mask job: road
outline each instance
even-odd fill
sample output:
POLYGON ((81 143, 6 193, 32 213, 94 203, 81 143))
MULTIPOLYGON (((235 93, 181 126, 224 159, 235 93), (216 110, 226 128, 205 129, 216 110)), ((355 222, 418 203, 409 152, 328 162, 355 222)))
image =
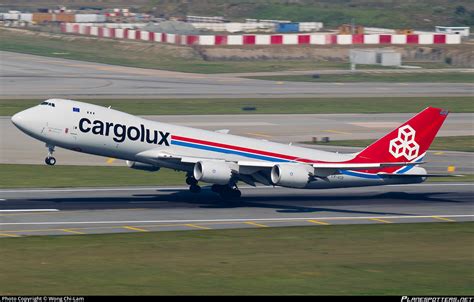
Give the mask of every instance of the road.
POLYGON ((269 81, 245 79, 237 76, 223 74, 215 75, 197 74, 127 67, 55 58, 8 52, 0 52, 0 98, 46 98, 50 97, 73 98, 189 98, 203 97, 210 98, 218 97, 233 98, 278 97, 379 97, 384 95, 395 96, 472 96, 474 84, 470 83, 451 83, 447 86, 436 83, 311 83, 269 81))
POLYGON ((206 188, 198 195, 191 194, 184 188, 173 187, 165 188, 100 188, 80 189, 76 188, 54 189, 0 190, 0 238, 28 235, 59 235, 186 230, 258 227, 299 226, 320 226, 342 224, 438 222, 473 221, 474 214, 473 185, 464 183, 426 183, 413 185, 355 188, 311 191, 280 188, 242 188, 244 198, 239 202, 226 202, 206 188))

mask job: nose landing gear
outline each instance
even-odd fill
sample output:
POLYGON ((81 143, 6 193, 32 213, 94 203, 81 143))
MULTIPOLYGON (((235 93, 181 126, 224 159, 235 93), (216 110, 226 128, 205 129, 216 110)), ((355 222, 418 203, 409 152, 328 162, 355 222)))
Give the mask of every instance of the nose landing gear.
POLYGON ((48 146, 48 155, 45 159, 45 163, 52 166, 55 165, 56 161, 56 160, 52 155, 54 151, 54 146, 50 145, 46 145, 47 148, 48 146))

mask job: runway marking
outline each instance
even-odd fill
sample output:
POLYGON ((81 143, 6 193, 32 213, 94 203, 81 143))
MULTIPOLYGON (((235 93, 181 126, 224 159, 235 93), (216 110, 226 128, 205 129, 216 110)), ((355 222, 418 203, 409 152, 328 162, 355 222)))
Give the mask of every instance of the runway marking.
POLYGON ((341 131, 333 130, 321 130, 324 132, 334 133, 339 134, 343 134, 350 135, 351 133, 341 131))
POLYGON ((444 221, 452 222, 456 222, 456 220, 454 220, 438 216, 432 216, 432 218, 444 221))
POLYGON ((123 228, 136 231, 145 232, 149 232, 149 230, 144 230, 146 229, 136 227, 128 226, 124 226, 123 228))
POLYGON ((85 233, 69 229, 62 229, 60 230, 68 233, 79 234, 84 235, 85 233))
POLYGON ((0 210, 0 213, 7 212, 57 212, 60 210, 56 209, 9 209, 7 210, 0 210))
POLYGON ((330 225, 329 223, 315 220, 306 220, 309 222, 314 224, 325 225, 330 225))
POLYGON ((392 222, 385 220, 376 218, 372 218, 369 220, 371 220, 384 223, 392 223, 392 222))
POLYGON ((444 152, 440 151, 442 152, 435 152, 432 154, 437 155, 443 155, 446 153, 444 152))
POLYGON ((245 222, 245 224, 246 224, 259 227, 265 227, 263 228, 269 227, 269 226, 261 224, 260 224, 253 222, 245 222))
POLYGON ((110 158, 106 161, 107 164, 111 164, 117 159, 115 158, 110 158))
POLYGON ((272 136, 260 133, 247 133, 245 134, 256 136, 270 138, 272 138, 272 136))
POLYGON ((211 228, 198 225, 192 224, 185 224, 185 226, 193 228, 202 229, 208 230, 211 229, 211 228))
MULTIPOLYGON (((9 237, 15 236, 20 237, 22 236, 7 233, 35 233, 57 231, 64 231, 65 229, 50 228, 46 229, 22 230, 5 230, 2 236, 9 237)), ((188 224, 175 223, 173 224, 167 224, 145 225, 141 226, 139 225, 134 228, 151 227, 170 227, 185 226, 202 229, 212 229, 204 226, 188 224)), ((96 226, 92 227, 73 228, 77 232, 85 230, 95 230, 116 229, 120 229, 124 226, 96 226)), ((316 219, 334 220, 359 220, 364 219, 366 220, 370 217, 320 217, 316 219)), ((292 219, 253 219, 256 220, 263 220, 275 222, 298 221, 302 219, 317 221, 318 220, 314 219, 300 218, 294 218, 292 219)), ((218 222, 203 222, 204 224, 209 225, 216 225, 224 223, 227 224, 240 224, 243 222, 236 219, 238 221, 227 221, 229 220, 218 222)), ((441 217, 439 216, 403 216, 401 217, 395 216, 387 218, 396 218, 400 219, 405 218, 428 218, 441 217)), ((473 217, 474 215, 443 215, 443 217, 473 217)), ((318 221, 318 222, 322 223, 326 222, 318 221)), ((457 222, 456 220, 451 222, 457 222)), ((65 230, 71 230, 70 228, 65 230)), ((247 223, 247 221, 243 223, 247 223)))
POLYGON ((382 219, 406 219, 429 218, 433 218, 433 216, 448 218, 467 218, 474 217, 474 215, 444 215, 442 214, 438 215, 420 215, 386 216, 349 216, 339 217, 335 216, 331 217, 306 217, 284 218, 276 218, 232 219, 193 220, 156 220, 134 221, 82 221, 70 222, 66 221, 62 222, 16 222, 0 223, 0 225, 66 225, 89 224, 129 224, 152 223, 173 223, 177 224, 196 223, 218 223, 243 222, 245 223, 250 221, 255 222, 262 222, 266 221, 270 222, 289 221, 314 220, 359 220, 382 219))

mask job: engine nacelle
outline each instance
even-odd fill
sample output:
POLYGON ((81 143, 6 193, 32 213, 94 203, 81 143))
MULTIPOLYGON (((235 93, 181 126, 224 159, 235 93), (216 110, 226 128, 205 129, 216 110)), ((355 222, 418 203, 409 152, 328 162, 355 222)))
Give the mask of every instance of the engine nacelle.
POLYGON ((279 164, 272 167, 271 173, 271 179, 273 184, 285 187, 300 188, 304 188, 309 182, 313 176, 314 170, 311 166, 299 164, 279 164))
POLYGON ((161 168, 159 167, 144 163, 132 161, 128 161, 127 159, 126 163, 128 167, 133 169, 147 171, 153 171, 151 172, 157 171, 161 168))
POLYGON ((193 173, 194 177, 197 181, 201 181, 209 183, 216 184, 224 185, 228 184, 232 177, 232 169, 227 163, 219 161, 200 161, 195 164, 193 173))

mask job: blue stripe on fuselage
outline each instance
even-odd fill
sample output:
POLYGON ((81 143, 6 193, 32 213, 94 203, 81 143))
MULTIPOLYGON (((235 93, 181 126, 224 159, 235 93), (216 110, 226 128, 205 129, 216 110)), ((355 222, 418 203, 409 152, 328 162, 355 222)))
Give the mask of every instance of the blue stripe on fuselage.
POLYGON ((349 170, 339 170, 340 173, 344 175, 352 176, 357 177, 368 179, 380 179, 380 176, 376 174, 370 174, 357 172, 349 170))
MULTIPOLYGON (((396 174, 402 174, 406 172, 407 172, 412 169, 415 165, 409 165, 411 166, 407 166, 403 168, 396 172, 396 174)), ((423 160, 424 156, 421 157, 414 162, 421 162, 423 160)))
POLYGON ((181 146, 199 149, 209 151, 229 154, 233 154, 247 157, 257 159, 269 161, 274 162, 290 162, 287 160, 285 160, 266 156, 253 154, 239 151, 220 148, 191 143, 174 140, 172 140, 171 144, 181 146))

